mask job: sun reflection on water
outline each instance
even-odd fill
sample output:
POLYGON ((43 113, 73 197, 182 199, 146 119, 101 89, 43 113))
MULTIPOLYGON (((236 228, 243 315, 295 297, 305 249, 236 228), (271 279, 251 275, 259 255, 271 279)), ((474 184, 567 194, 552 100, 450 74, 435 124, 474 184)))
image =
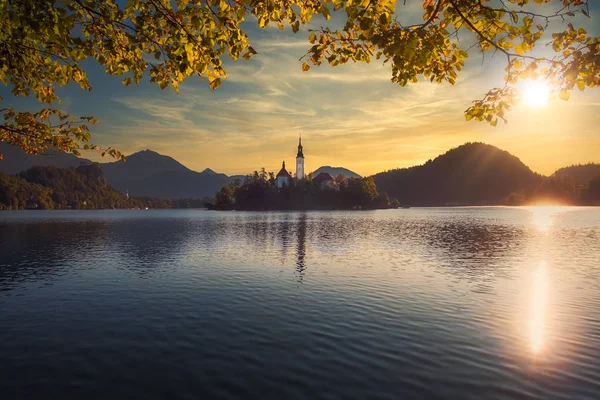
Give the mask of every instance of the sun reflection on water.
POLYGON ((535 353, 539 353, 543 349, 544 343, 547 299, 547 288, 548 284, 547 279, 547 267, 546 262, 541 262, 537 269, 535 270, 533 278, 533 285, 531 301, 530 330, 530 340, 531 350, 535 353))
POLYGON ((535 206, 530 208, 531 212, 531 220, 534 226, 541 231, 547 233, 553 225, 555 214, 557 214, 561 208, 560 206, 535 206))

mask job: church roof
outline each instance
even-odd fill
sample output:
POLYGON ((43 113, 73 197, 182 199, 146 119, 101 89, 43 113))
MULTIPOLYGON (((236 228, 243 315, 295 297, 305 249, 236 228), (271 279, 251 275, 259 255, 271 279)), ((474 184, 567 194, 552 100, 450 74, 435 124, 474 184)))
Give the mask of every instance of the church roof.
POLYGON ((318 183, 324 181, 333 181, 333 178, 329 173, 325 172, 320 172, 314 179, 313 177, 313 182, 317 182, 318 183))
POLYGON ((285 160, 282 164, 282 168, 278 173, 276 176, 277 178, 282 177, 286 177, 291 178, 291 176, 285 168, 285 160))
POLYGON ((282 168, 278 173, 276 176, 277 177, 286 177, 291 178, 291 175, 286 170, 282 168))

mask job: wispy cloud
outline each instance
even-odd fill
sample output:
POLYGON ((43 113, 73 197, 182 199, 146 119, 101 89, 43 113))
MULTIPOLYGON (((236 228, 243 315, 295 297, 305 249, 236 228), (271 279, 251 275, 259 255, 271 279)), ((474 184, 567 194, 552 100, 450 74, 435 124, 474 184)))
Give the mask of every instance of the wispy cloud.
MULTIPOLYGON (((535 152, 526 138, 534 136, 548 148, 557 144, 567 135, 588 138, 580 156, 589 158, 592 150, 600 154, 600 139, 590 145, 590 127, 600 122, 600 117, 584 114, 567 126, 561 121, 564 111, 559 108, 539 114, 517 110, 509 115, 511 125, 494 129, 483 123, 466 122, 462 113, 474 99, 479 98, 491 87, 501 84, 503 65, 498 59, 487 60, 483 68, 479 58, 470 59, 456 86, 423 82, 403 88, 390 82, 391 68, 379 62, 371 64, 349 64, 334 68, 324 64, 303 73, 299 59, 310 46, 305 33, 283 36, 282 41, 268 35, 252 42, 259 54, 251 60, 225 64, 229 77, 217 91, 207 89, 206 84, 191 80, 181 85, 179 94, 163 91, 111 96, 116 121, 102 127, 115 145, 126 151, 150 148, 178 158, 191 168, 199 170, 209 167, 228 173, 244 173, 262 167, 275 171, 282 159, 293 159, 298 134, 302 131, 307 157, 307 169, 311 170, 323 164, 344 166, 364 175, 387 169, 422 163, 450 148, 470 140, 485 141, 516 152, 535 152)), ((573 100, 573 105, 596 106, 600 97, 596 95, 573 100)), ((545 165, 541 157, 532 157, 524 161, 545 165)), ((419 4, 407 11, 422 15, 419 4)))

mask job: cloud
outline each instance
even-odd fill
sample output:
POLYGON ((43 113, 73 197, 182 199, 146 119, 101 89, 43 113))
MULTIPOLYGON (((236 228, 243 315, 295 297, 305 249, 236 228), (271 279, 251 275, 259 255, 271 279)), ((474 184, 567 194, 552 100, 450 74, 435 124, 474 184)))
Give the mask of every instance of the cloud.
MULTIPOLYGON (((125 149, 151 148, 179 159, 191 168, 199 170, 209 167, 228 173, 245 173, 264 166, 269 170, 277 169, 282 159, 293 160, 298 133, 303 132, 308 171, 323 164, 344 166, 364 175, 387 169, 423 163, 450 148, 472 140, 485 141, 510 150, 525 151, 528 137, 535 137, 557 143, 566 135, 591 135, 582 129, 583 120, 588 125, 599 119, 594 116, 583 116, 569 127, 559 121, 566 111, 558 107, 546 116, 516 110, 510 114, 511 124, 494 129, 483 123, 466 122, 463 113, 473 100, 480 97, 490 88, 502 83, 503 67, 500 59, 486 59, 482 68, 480 58, 475 57, 468 62, 455 86, 425 82, 403 88, 390 82, 391 68, 377 61, 372 64, 349 64, 333 68, 325 64, 303 73, 299 59, 310 46, 305 37, 284 34, 281 41, 267 34, 252 43, 259 53, 249 61, 225 62, 228 78, 217 91, 209 90, 205 84, 192 79, 182 84, 178 95, 165 91, 142 92, 138 95, 113 96, 117 118, 114 124, 102 127, 113 137, 117 136, 125 149)), ((598 96, 589 96, 578 101, 578 105, 596 106, 598 96)), ((416 14, 422 13, 420 6, 409 9, 416 14)))
POLYGON ((142 97, 124 97, 110 99, 131 109, 163 121, 178 122, 185 122, 186 120, 185 113, 190 111, 190 105, 181 101, 174 102, 161 99, 146 99, 142 97))
POLYGON ((232 98, 234 99, 225 100, 223 103, 231 106, 235 109, 247 113, 272 114, 298 115, 303 116, 314 116, 316 111, 298 109, 287 107, 275 101, 250 98, 232 98))
POLYGON ((303 40, 299 40, 281 39, 272 38, 270 39, 264 39, 252 42, 253 48, 258 51, 265 50, 269 51, 270 50, 277 49, 278 51, 282 48, 288 49, 295 48, 299 48, 307 50, 312 46, 305 37, 303 40))

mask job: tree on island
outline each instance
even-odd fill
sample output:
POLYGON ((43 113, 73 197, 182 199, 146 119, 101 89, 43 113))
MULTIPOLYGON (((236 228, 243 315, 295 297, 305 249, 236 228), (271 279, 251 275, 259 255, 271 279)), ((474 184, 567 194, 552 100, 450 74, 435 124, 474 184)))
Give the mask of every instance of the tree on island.
MULTIPOLYGON (((588 0, 409 0, 423 5, 423 22, 415 25, 402 24, 403 10, 396 0, 172 0, 0 0, 0 81, 11 86, 14 96, 35 95, 40 102, 52 105, 60 101, 55 92, 55 87, 73 83, 85 90, 92 90, 82 62, 92 57, 110 75, 123 76, 123 85, 139 84, 144 74, 163 89, 170 86, 177 91, 179 83, 191 76, 199 76, 215 90, 227 76, 223 64, 223 57, 251 59, 257 53, 241 23, 252 17, 261 29, 273 24, 282 30, 287 25, 296 33, 317 14, 329 20, 333 11, 344 15, 345 25, 340 29, 324 27, 308 34, 309 45, 300 68, 306 71, 325 62, 333 66, 350 62, 370 62, 375 59, 390 65, 392 82, 404 86, 421 78, 454 84, 470 52, 492 53, 502 57, 506 65, 505 86, 491 90, 464 112, 467 119, 486 120, 494 126, 520 98, 515 85, 519 79, 546 79, 564 100, 575 87, 582 90, 600 85, 600 41, 572 23, 578 17, 589 17, 588 0), (541 40, 550 38, 554 57, 545 57, 531 52, 541 40), (463 34, 475 39, 475 45, 459 39, 463 34)), ((90 141, 89 123, 95 123, 95 118, 87 116, 75 118, 53 107, 34 112, 19 111, 7 106, 0 109, 4 120, 0 126, 0 140, 21 147, 27 152, 36 154, 52 147, 79 155, 79 149, 101 149, 86 142, 90 141)), ((102 150, 115 157, 123 157, 116 149, 102 150)))
POLYGON ((252 174, 246 176, 243 184, 237 181, 223 187, 215 196, 216 201, 214 208, 218 210, 293 210, 322 209, 326 210, 343 209, 382 209, 395 207, 399 204, 397 200, 391 201, 385 192, 379 193, 374 182, 371 177, 346 179, 342 184, 335 183, 330 186, 323 187, 318 183, 309 178, 301 180, 291 179, 289 186, 278 188, 274 179, 270 179, 271 173, 267 174, 264 169, 260 172, 256 171, 252 174))

